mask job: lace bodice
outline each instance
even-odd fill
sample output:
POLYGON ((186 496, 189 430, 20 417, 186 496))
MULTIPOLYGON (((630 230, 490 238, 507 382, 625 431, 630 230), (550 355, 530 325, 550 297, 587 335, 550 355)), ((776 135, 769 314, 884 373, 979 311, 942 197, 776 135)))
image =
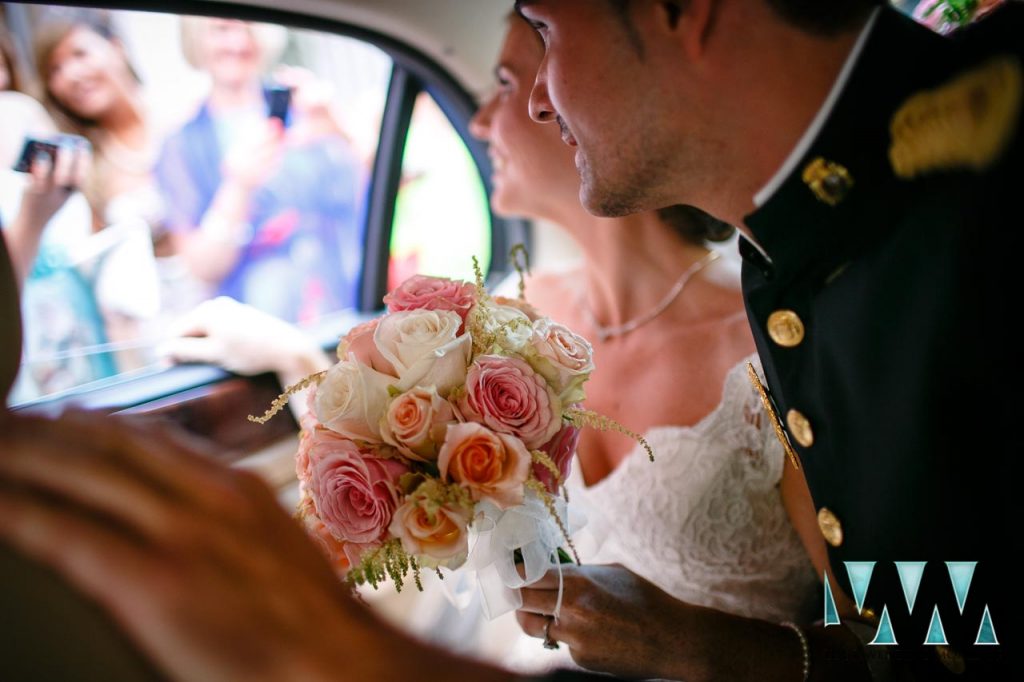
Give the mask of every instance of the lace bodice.
MULTIPOLYGON (((732 369, 726 379, 720 404, 694 427, 666 426, 651 428, 645 435, 656 455, 653 464, 639 446, 609 476, 588 489, 579 477, 570 480, 570 499, 585 511, 589 521, 577 541, 583 563, 619 563, 648 579, 681 600, 741 615, 779 621, 799 619, 815 601, 817 578, 808 557, 785 512, 778 486, 783 471, 784 453, 757 394, 750 385, 745 360, 732 369)), ((756 357, 749 358, 761 373, 756 357)))

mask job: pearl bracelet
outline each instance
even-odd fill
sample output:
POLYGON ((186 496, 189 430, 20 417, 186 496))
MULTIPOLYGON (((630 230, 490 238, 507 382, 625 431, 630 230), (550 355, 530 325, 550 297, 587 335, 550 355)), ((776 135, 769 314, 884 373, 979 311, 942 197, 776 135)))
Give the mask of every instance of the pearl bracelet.
POLYGON ((808 682, 810 675, 810 653, 809 644, 806 636, 802 629, 794 623, 787 621, 779 624, 790 629, 798 636, 802 651, 802 682, 808 682))

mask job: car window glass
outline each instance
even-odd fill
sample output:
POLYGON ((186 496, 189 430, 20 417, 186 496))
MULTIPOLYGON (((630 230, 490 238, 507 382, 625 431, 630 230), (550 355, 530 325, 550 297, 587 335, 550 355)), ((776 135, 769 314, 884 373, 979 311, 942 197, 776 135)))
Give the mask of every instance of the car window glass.
POLYGON ((491 257, 491 219, 486 192, 478 170, 466 145, 432 97, 424 91, 416 98, 403 157, 401 179, 395 207, 388 276, 388 289, 392 289, 414 273, 473 280, 472 258, 476 255, 485 276, 491 257))
POLYGON ((22 92, 1 92, 0 224, 13 235, 30 221, 22 220, 29 175, 11 170, 27 136, 51 141, 56 131, 85 137, 92 146, 92 166, 82 185, 46 223, 22 283, 25 340, 21 375, 10 400, 14 404, 77 389, 88 389, 159 370, 158 346, 174 330, 177 318, 206 298, 227 295, 301 325, 312 325, 356 303, 362 273, 366 194, 393 62, 384 52, 365 42, 328 33, 272 25, 167 14, 38 6, 7 6, 7 23, 22 92))

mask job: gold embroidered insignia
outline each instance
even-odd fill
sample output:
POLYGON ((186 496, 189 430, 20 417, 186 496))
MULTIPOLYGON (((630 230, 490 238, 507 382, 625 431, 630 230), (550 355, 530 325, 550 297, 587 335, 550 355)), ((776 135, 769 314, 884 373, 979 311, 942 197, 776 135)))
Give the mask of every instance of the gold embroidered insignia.
POLYGON ((748 361, 747 366, 748 377, 753 388, 759 395, 766 412, 771 420, 773 428, 777 437, 795 469, 800 470, 800 465, 796 453, 790 442, 777 413, 772 403, 764 386, 761 382, 752 364, 748 361))
POLYGON ((995 58, 937 88, 912 95, 893 116, 890 126, 892 141, 888 156, 897 177, 909 179, 932 170, 966 167, 982 170, 995 161, 1011 140, 1016 129, 1022 98, 1022 76, 1020 63, 1014 57, 1005 56, 995 58))
POLYGON ((842 201, 853 185, 853 179, 848 170, 840 164, 817 157, 810 162, 804 169, 802 176, 803 180, 819 200, 831 206, 835 206, 842 201))

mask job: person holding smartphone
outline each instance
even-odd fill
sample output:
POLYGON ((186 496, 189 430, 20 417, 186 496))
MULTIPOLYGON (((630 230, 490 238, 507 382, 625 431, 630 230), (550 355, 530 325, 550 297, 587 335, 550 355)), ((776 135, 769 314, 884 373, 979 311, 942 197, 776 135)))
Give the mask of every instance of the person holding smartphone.
POLYGON ((225 19, 187 17, 182 19, 182 46, 188 61, 211 76, 211 93, 194 117, 166 141, 157 166, 157 177, 170 209, 170 226, 175 246, 193 275, 204 282, 211 294, 230 296, 290 322, 304 322, 354 304, 360 265, 361 241, 357 218, 363 172, 316 81, 307 71, 291 68, 276 68, 274 85, 264 81, 262 76, 281 52, 286 36, 284 28, 225 19))

